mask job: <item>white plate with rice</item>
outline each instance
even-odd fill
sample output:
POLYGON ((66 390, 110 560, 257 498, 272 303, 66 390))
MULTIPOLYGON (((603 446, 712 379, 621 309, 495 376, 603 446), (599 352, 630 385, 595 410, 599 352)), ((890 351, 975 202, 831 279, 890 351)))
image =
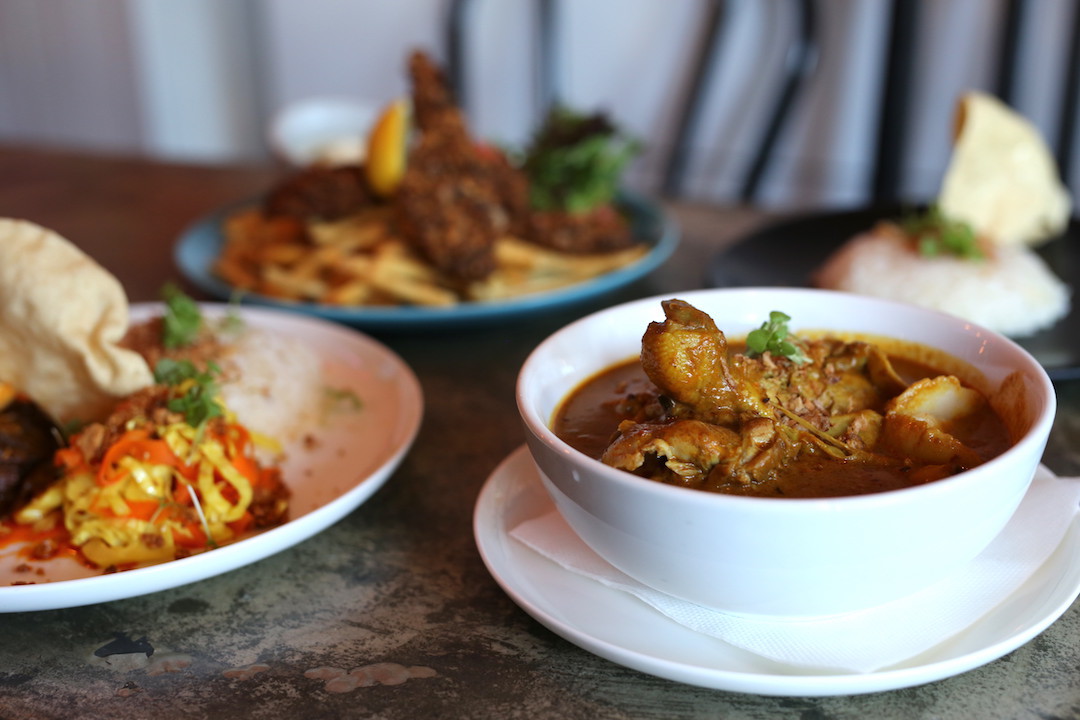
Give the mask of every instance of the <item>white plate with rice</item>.
MULTIPOLYGON (((1072 291, 1071 307, 1047 307, 1044 300, 1031 297, 1050 294, 1052 304, 1061 304, 1060 293, 1030 292, 1047 290, 1039 272, 1022 272, 1026 266, 1014 264, 996 276, 986 277, 977 272, 950 278, 941 267, 908 283, 899 278, 904 269, 887 256, 881 261, 888 270, 874 294, 888 294, 890 290, 918 288, 938 282, 941 291, 953 298, 966 291, 971 295, 968 305, 977 314, 973 321, 986 326, 1005 325, 1018 330, 1026 318, 1039 327, 1033 331, 1015 333, 1013 339, 1035 356, 1054 380, 1080 377, 1080 315, 1076 290, 1080 285, 1080 259, 1077 255, 1075 240, 1080 236, 1080 226, 1073 220, 1063 235, 1036 248, 1026 263, 1039 262, 1072 291), (1034 286, 1024 281, 1032 276, 1037 278, 1034 286)), ((717 254, 708 270, 707 283, 714 287, 778 286, 809 286, 830 256, 848 240, 873 228, 878 221, 901 219, 915 208, 885 206, 875 208, 801 215, 764 226, 717 254)), ((999 331, 1009 334, 1007 327, 997 327, 999 331)))
MULTIPOLYGON (((288 523, 207 552, 161 564, 106 575, 66 558, 35 561, 18 556, 19 544, 0 548, 0 612, 22 612, 80 606, 138 596, 195 582, 247 565, 293 546, 332 525, 370 498, 391 476, 414 441, 422 419, 423 401, 420 383, 405 362, 385 346, 360 333, 324 320, 276 310, 205 303, 201 309, 209 321, 235 314, 246 328, 233 356, 244 375, 223 385, 226 403, 246 425, 281 441, 285 455, 280 467, 292 493, 288 523)), ((132 323, 163 313, 160 304, 137 304, 131 308, 132 323)))

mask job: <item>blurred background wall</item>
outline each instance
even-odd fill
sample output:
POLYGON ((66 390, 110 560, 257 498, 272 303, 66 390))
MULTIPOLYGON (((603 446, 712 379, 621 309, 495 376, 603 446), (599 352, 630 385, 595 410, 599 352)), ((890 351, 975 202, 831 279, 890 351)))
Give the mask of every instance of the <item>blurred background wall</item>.
MULTIPOLYGON (((258 162, 270 158, 264 131, 273 113, 290 102, 318 95, 347 96, 379 107, 408 91, 404 63, 409 51, 420 47, 445 62, 451 0, 0 0, 0 142, 144 155, 194 162, 258 162)), ((644 191, 659 192, 710 7, 708 0, 564 0, 556 4, 554 81, 561 99, 574 108, 606 110, 628 133, 644 141, 645 151, 633 168, 629 183, 644 191)), ((896 6, 884 0, 814 0, 818 61, 785 119, 755 199, 771 206, 842 206, 868 202, 888 68, 887 46, 896 6)), ((730 0, 722 3, 723 17, 699 123, 690 140, 683 195, 689 199, 734 202, 762 134, 799 26, 793 0, 730 0)), ((993 89, 1003 27, 1017 7, 1006 0, 929 0, 921 2, 912 43, 911 107, 902 119, 907 135, 899 192, 905 199, 924 200, 935 194, 949 151, 952 112, 959 93, 972 88, 993 89)), ((532 0, 473 0, 468 7, 464 47, 465 107, 475 136, 517 146, 527 141, 542 111, 537 75, 537 3, 532 0)), ((1014 105, 1052 139, 1060 132, 1071 36, 1077 3, 1073 0, 1033 0, 1022 5, 1025 20, 1017 61, 1014 105)))

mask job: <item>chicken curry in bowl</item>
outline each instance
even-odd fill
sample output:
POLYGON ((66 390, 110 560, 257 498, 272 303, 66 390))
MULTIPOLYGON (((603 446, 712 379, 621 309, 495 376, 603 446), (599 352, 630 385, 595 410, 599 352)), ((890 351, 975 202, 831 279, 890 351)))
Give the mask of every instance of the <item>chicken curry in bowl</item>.
POLYGON ((552 431, 568 444, 610 466, 665 483, 714 492, 751 496, 801 498, 861 495, 930 483, 979 465, 1004 452, 1013 443, 1007 426, 985 395, 965 378, 959 361, 930 349, 884 339, 811 334, 798 338, 787 331, 787 315, 777 312, 743 342, 729 341, 709 315, 679 299, 663 301, 665 321, 650 323, 642 339, 640 357, 607 369, 575 389, 555 411, 552 431))

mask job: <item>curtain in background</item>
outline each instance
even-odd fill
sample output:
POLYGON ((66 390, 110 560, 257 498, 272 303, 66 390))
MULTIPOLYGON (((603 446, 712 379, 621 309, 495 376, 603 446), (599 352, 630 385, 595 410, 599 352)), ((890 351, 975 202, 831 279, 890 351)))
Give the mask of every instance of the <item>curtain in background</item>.
MULTIPOLYGON (((446 56, 447 0, 186 0, 182 3, 165 0, 0 0, 0 141, 144 154, 202 162, 266 159, 265 127, 272 114, 287 103, 316 95, 349 96, 379 107, 407 91, 404 60, 412 48, 425 48, 442 61, 446 56)), ((691 63, 708 7, 707 0, 565 0, 558 4, 556 82, 561 100, 579 109, 604 109, 645 146, 629 180, 639 190, 658 192, 672 145, 691 63)), ((854 205, 868 201, 881 98, 891 3, 859 0, 818 0, 819 64, 784 125, 757 197, 764 204, 789 207, 854 205)), ((796 31, 787 0, 727 0, 715 69, 706 91, 701 123, 691 141, 683 195, 691 199, 734 202, 767 118, 789 42, 796 31)), ((1005 0, 935 0, 921 3, 912 77, 913 106, 905 121, 910 143, 903 159, 901 191, 910 200, 934 195, 948 154, 954 100, 967 88, 992 88, 1005 0)), ((466 35, 467 112, 475 135, 503 144, 520 145, 527 140, 540 115, 536 74, 535 3, 530 0, 473 0, 466 35)), ((1018 71, 1017 106, 1051 138, 1057 134, 1074 4, 1068 0, 1042 0, 1032 5, 1018 71)))

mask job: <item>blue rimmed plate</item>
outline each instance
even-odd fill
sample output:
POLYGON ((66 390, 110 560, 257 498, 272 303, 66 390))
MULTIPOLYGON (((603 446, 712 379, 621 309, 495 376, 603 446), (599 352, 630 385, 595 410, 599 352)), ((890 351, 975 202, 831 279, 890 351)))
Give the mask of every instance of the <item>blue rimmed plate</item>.
MULTIPOLYGON (((274 307, 308 314, 370 330, 407 330, 500 322, 558 309, 597 298, 627 286, 646 276, 665 262, 678 244, 679 232, 675 224, 657 204, 635 194, 625 193, 619 197, 619 205, 630 217, 635 237, 649 247, 648 253, 632 264, 579 283, 548 291, 506 300, 460 303, 450 307, 394 306, 338 306, 285 300, 248 292, 239 295, 240 302, 274 307)), ((237 207, 228 207, 200 219, 183 232, 174 250, 174 259, 184 277, 201 290, 220 300, 237 297, 237 289, 214 274, 212 267, 223 245, 222 221, 237 207)))

